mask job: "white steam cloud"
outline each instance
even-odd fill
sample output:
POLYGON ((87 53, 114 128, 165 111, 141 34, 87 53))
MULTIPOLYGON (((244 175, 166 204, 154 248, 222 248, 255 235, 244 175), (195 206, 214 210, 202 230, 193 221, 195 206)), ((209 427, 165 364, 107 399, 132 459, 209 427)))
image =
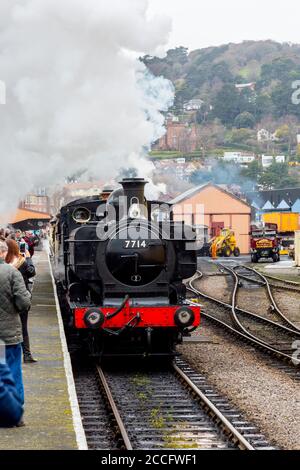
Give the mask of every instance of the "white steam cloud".
POLYGON ((173 99, 173 87, 166 79, 152 77, 138 58, 138 54, 160 54, 168 39, 170 21, 164 17, 148 18, 148 0, 0 0, 0 79, 6 83, 6 105, 0 105, 0 214, 15 207, 20 199, 35 187, 51 185, 78 171, 84 171, 98 179, 105 180, 115 175, 120 167, 136 166, 140 176, 145 176, 148 166, 141 157, 153 142, 164 133, 163 118, 160 112, 168 109, 173 99))

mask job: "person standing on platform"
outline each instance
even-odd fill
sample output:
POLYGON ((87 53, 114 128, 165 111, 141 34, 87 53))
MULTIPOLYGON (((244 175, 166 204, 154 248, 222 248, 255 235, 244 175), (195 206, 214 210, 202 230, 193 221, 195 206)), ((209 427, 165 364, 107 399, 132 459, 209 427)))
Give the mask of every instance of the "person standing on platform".
POLYGON ((9 427, 16 426, 20 425, 23 413, 23 407, 19 396, 17 390, 15 383, 5 359, 5 346, 3 347, 0 343, 0 427, 9 427), (4 350, 4 354, 2 354, 2 349, 4 350))
POLYGON ((5 344, 5 348, 6 362, 10 370, 16 385, 18 395, 23 406, 24 403, 24 391, 22 373, 22 327, 19 313, 29 309, 31 304, 31 295, 27 290, 22 276, 20 272, 12 266, 5 262, 8 251, 8 247, 6 242, 0 241, 0 338, 5 344))
POLYGON ((26 233, 25 231, 25 236, 23 238, 28 247, 28 249, 31 259, 34 255, 35 251, 35 244, 37 241, 37 237, 32 233, 28 231, 26 233))
MULTIPOLYGON (((19 246, 17 242, 13 240, 7 240, 8 252, 6 258, 6 262, 16 268, 22 274, 25 284, 27 290, 31 293, 30 284, 30 279, 34 277, 36 273, 34 264, 33 263, 28 252, 21 254, 19 246)), ((23 357, 24 363, 33 363, 37 362, 33 357, 31 353, 30 346, 30 342, 28 328, 28 319, 29 309, 21 312, 20 314, 22 326, 22 330, 23 342, 22 341, 23 357)))

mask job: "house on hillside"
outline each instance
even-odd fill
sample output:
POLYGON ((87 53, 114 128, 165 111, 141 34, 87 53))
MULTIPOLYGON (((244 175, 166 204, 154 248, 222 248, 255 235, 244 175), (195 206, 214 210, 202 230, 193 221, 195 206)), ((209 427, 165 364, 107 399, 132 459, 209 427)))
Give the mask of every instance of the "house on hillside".
POLYGON ((184 103, 183 107, 184 111, 188 112, 191 111, 196 111, 200 110, 204 103, 203 100, 199 99, 192 99, 185 103, 184 103))
POLYGON ((285 163, 285 159, 286 159, 284 155, 272 156, 266 155, 262 155, 261 159, 262 165, 263 168, 267 168, 271 166, 273 162, 280 163, 285 163))
POLYGON ((263 128, 257 131, 257 141, 260 142, 273 142, 277 140, 276 133, 273 133, 263 128))
POLYGON ((224 161, 238 163, 242 165, 247 165, 255 160, 255 155, 250 153, 242 152, 224 152, 224 161))
POLYGON ((218 234, 222 228, 229 228, 234 231, 241 253, 249 253, 249 246, 250 240, 249 236, 251 216, 251 206, 246 202, 217 185, 209 183, 192 188, 170 201, 174 208, 174 219, 178 221, 183 220, 187 223, 197 226, 207 226, 209 238, 218 234))
POLYGON ((235 86, 238 91, 242 91, 246 89, 250 89, 251 91, 255 91, 256 86, 256 82, 248 82, 250 83, 236 84, 235 86))

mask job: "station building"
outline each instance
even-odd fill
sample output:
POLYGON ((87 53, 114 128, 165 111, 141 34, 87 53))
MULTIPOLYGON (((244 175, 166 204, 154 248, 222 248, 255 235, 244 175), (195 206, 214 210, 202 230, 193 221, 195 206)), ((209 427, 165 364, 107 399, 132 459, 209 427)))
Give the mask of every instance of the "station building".
POLYGON ((218 234, 222 228, 228 228, 234 231, 237 241, 238 246, 242 254, 249 254, 250 244, 250 236, 249 236, 251 217, 251 207, 248 203, 226 190, 212 183, 209 183, 192 188, 181 194, 169 202, 174 205, 174 220, 184 220, 187 224, 191 224, 196 226, 207 226, 209 238, 218 234))

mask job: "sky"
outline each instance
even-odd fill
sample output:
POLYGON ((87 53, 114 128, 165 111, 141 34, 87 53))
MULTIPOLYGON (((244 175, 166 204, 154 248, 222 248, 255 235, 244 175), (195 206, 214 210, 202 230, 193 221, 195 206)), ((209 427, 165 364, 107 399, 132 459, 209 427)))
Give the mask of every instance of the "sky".
POLYGON ((300 3, 296 0, 286 0, 280 3, 269 0, 253 0, 249 1, 239 0, 149 0, 149 14, 163 13, 171 17, 173 24, 173 30, 170 36, 168 47, 184 46, 192 50, 205 47, 224 44, 230 42, 240 42, 244 40, 254 40, 271 39, 282 42, 300 43, 300 29, 299 25, 300 11, 300 3))

